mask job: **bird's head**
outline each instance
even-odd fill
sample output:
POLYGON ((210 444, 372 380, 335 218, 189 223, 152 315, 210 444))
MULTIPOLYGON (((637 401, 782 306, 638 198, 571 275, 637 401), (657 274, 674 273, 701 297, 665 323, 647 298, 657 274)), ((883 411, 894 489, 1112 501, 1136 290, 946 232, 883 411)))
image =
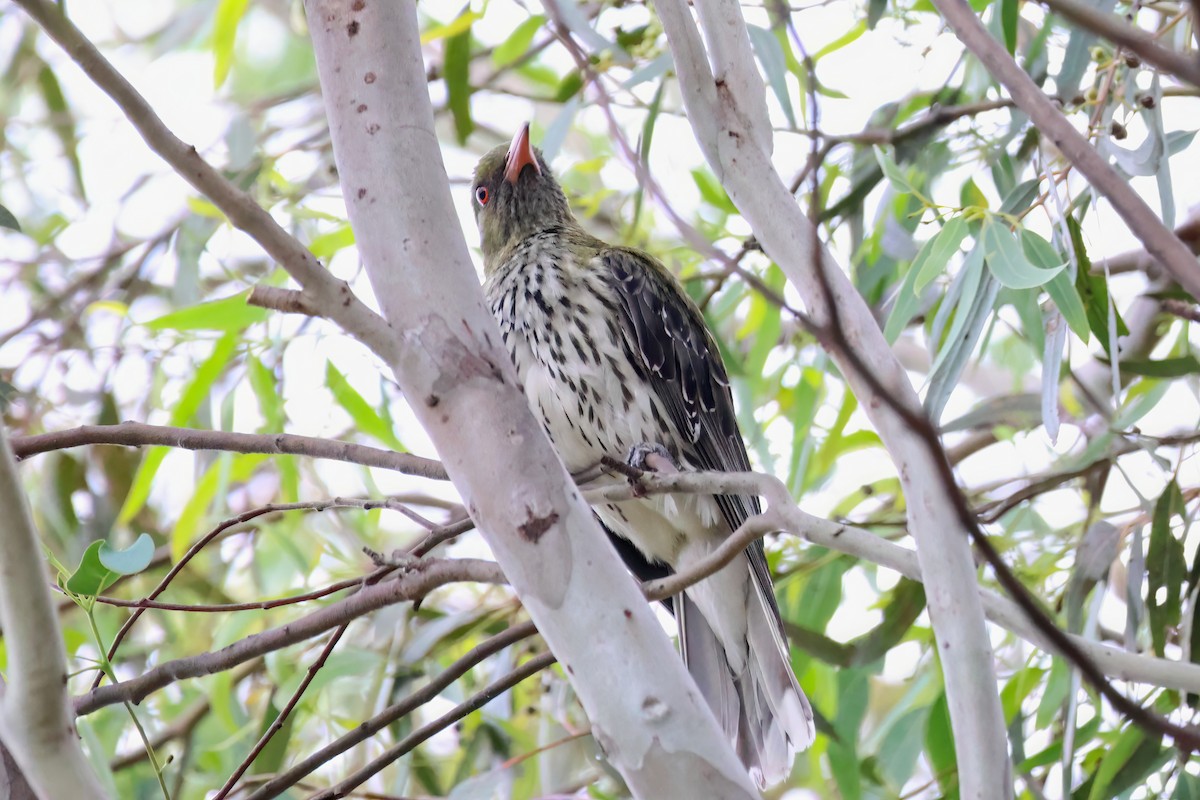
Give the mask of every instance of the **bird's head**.
POLYGON ((573 218, 563 191, 549 170, 540 151, 531 145, 527 123, 518 132, 509 146, 497 146, 478 162, 472 187, 472 203, 480 233, 485 269, 489 271, 503 261, 503 256, 527 237, 557 225, 569 224, 573 218))

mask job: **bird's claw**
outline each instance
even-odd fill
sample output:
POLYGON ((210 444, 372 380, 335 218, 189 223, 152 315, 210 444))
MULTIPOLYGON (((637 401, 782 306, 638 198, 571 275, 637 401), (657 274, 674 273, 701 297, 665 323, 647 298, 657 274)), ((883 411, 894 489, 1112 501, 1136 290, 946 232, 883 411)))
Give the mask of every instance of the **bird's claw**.
POLYGON ((678 466, 669 452, 662 444, 655 442, 643 442, 631 447, 626 457, 626 464, 636 470, 667 474, 673 474, 679 472, 678 466))

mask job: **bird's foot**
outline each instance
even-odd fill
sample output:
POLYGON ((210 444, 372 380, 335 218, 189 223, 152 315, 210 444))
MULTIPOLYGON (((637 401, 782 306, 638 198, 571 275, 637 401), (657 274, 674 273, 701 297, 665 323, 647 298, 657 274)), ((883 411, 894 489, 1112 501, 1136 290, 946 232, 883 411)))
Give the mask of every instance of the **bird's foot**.
POLYGON ((631 447, 626 457, 625 466, 630 470, 629 481, 635 497, 645 497, 645 490, 638 478, 648 472, 660 474, 675 474, 679 472, 677 465, 671 455, 662 444, 654 442, 643 442, 631 447))
POLYGON ((663 474, 675 474, 679 472, 678 467, 670 453, 662 444, 654 442, 643 442, 631 447, 626 457, 626 464, 632 468, 644 472, 648 471, 663 474))

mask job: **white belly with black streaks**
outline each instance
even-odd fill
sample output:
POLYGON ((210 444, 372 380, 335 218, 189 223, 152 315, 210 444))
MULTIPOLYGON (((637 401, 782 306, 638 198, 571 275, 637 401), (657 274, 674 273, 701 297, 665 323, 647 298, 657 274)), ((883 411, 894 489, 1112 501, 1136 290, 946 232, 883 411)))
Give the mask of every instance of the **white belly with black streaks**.
MULTIPOLYGON (((506 346, 516 366, 532 409, 539 416, 568 469, 574 473, 595 465, 605 455, 624 460, 631 447, 648 441, 661 444, 674 454, 680 453, 678 434, 644 378, 630 366, 629 343, 619 317, 619 301, 599 269, 573 264, 545 236, 530 239, 490 277, 484 288, 492 311, 499 322, 506 346)), ((686 542, 719 542, 725 527, 715 502, 709 497, 658 495, 597 508, 598 515, 616 533, 628 539, 649 556, 677 567, 681 555, 689 561, 686 542)))

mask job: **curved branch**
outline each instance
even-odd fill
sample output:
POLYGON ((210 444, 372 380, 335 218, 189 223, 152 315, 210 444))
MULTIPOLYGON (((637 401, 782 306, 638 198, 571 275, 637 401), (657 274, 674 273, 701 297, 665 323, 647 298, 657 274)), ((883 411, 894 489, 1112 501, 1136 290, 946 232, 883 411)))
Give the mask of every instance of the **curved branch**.
POLYGON ((318 313, 335 321, 348 332, 390 361, 401 354, 398 337, 385 320, 355 296, 346 282, 334 278, 301 243, 285 231, 250 194, 240 189, 204 160, 195 148, 176 137, 128 80, 117 70, 64 14, 52 0, 15 0, 68 55, 98 87, 112 98, 151 149, 170 165, 178 175, 213 202, 235 227, 245 232, 309 291, 313 307, 318 313))
MULTIPOLYGON (((769 510, 755 519, 821 546, 891 569, 913 580, 924 581, 916 553, 862 528, 816 517, 803 511, 792 501, 785 485, 774 476, 755 473, 687 472, 671 475, 645 475, 638 479, 638 487, 620 484, 583 490, 590 502, 624 501, 642 493, 756 494, 768 500, 769 510)), ((1195 693, 1200 693, 1200 665, 1133 653, 1069 634, 1068 639, 1110 676, 1195 693)), ((1044 650, 1059 655, 1066 655, 1033 624, 1018 604, 989 589, 979 586, 978 592, 988 617, 1005 628, 1044 650)), ((727 563, 728 548, 722 547, 677 576, 685 586, 727 563)), ((652 599, 670 594, 661 590, 669 579, 646 583, 645 588, 652 599)), ((738 535, 743 547, 757 536, 742 529, 738 535)))
POLYGON ((333 787, 312 796, 309 800, 334 800, 347 797, 358 786, 432 736, 461 719, 471 712, 478 709, 527 678, 552 665, 556 660, 552 653, 542 653, 503 676, 441 716, 418 729, 333 787))
POLYGON ((361 723, 342 736, 326 745, 247 795, 246 800, 266 800, 277 796, 329 761, 372 736, 435 698, 452 683, 485 658, 536 633, 536 629, 532 622, 525 622, 511 627, 480 643, 443 670, 427 684, 368 720, 361 723))
POLYGON ((20 481, 4 424, 0 424, 0 539, 0 619, 7 656, 6 684, 0 697, 0 739, 16 761, 24 777, 40 796, 51 798, 102 798, 107 796, 82 751, 71 720, 67 691, 68 677, 63 639, 45 578, 45 565, 38 537, 20 481))
POLYGON ((212 450, 243 453, 286 454, 341 461, 385 469, 436 480, 447 480, 445 470, 438 461, 404 453, 330 439, 288 434, 254 434, 181 428, 128 421, 113 425, 91 425, 60 431, 13 438, 13 449, 19 461, 40 453, 89 445, 147 446, 154 445, 174 447, 192 450, 212 450))
POLYGON ((75 713, 83 715, 116 703, 127 702, 138 703, 151 693, 180 679, 198 677, 226 670, 257 657, 310 638, 384 606, 414 600, 447 583, 467 581, 496 584, 507 582, 499 567, 493 562, 474 559, 419 561, 412 568, 393 579, 366 588, 352 596, 325 607, 301 619, 245 638, 223 649, 165 662, 134 679, 100 687, 74 699, 75 713))

